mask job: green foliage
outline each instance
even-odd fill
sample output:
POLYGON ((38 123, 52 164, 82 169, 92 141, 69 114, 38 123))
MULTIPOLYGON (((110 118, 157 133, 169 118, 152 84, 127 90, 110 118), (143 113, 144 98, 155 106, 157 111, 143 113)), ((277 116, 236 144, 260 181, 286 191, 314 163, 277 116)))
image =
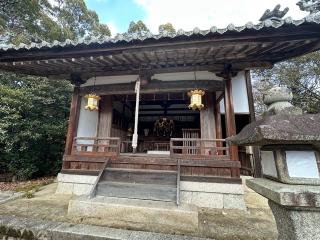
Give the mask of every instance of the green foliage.
POLYGON ((65 81, 49 80, 45 78, 40 78, 10 74, 0 74, 0 142, 4 149, 0 153, 1 160, 4 160, 7 170, 14 173, 21 179, 37 176, 48 175, 53 174, 59 170, 63 151, 71 93, 71 84, 65 81))
POLYGON ((143 36, 147 34, 148 33, 150 33, 150 31, 146 26, 140 19, 138 22, 131 21, 129 25, 129 27, 127 31, 127 34, 131 35, 136 34, 140 36, 143 36))
POLYGON ((159 26, 159 33, 162 34, 166 33, 167 34, 175 34, 176 32, 176 31, 172 24, 170 23, 165 23, 167 24, 163 24, 159 26))
POLYGON ((272 69, 260 70, 253 71, 254 86, 253 84, 254 90, 253 88, 257 115, 266 110, 262 100, 262 96, 264 92, 274 86, 287 86, 293 92, 293 99, 292 103, 296 106, 301 107, 305 113, 320 113, 320 51, 319 51, 276 64, 272 69))
MULTIPOLYGON (((72 87, 68 81, 50 80, 44 78, 6 73, 0 73, 0 172, 11 172, 21 179, 54 174, 61 169, 61 163, 66 133, 72 87)), ((62 41, 69 39, 73 40, 81 38, 85 38, 110 36, 110 31, 107 25, 100 24, 96 13, 87 9, 84 0, 5 0, 0 2, 0 44, 16 44, 44 41, 51 42, 55 40, 62 41)))
POLYGON ((83 0, 5 0, 0 2, 0 38, 3 42, 16 44, 42 41, 46 41, 50 42, 54 40, 62 41, 66 39, 74 40, 80 38, 86 37, 85 38, 110 36, 111 33, 107 25, 100 24, 97 14, 93 11, 88 10, 83 0))
POLYGON ((83 0, 55 0, 58 2, 58 6, 53 7, 53 11, 57 13, 55 16, 59 21, 60 25, 66 34, 65 38, 72 39, 87 37, 88 38, 95 37, 99 37, 110 36, 111 33, 107 25, 101 24, 99 22, 98 16, 95 11, 88 10, 83 0))
POLYGON ((29 199, 34 198, 34 192, 32 191, 28 191, 24 193, 26 194, 24 196, 29 199))

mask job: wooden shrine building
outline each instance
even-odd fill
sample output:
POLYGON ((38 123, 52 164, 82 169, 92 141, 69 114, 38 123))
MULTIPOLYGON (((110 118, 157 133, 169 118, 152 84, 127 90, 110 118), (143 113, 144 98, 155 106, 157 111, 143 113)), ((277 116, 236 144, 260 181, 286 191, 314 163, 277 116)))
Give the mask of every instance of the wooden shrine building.
POLYGON ((186 202, 201 206, 233 208, 229 196, 235 197, 237 201, 244 201, 241 190, 233 192, 235 184, 241 188, 240 173, 250 175, 259 170, 259 161, 254 161, 253 150, 226 144, 225 138, 235 135, 247 124, 254 120, 254 109, 250 75, 250 70, 258 68, 271 68, 275 63, 320 49, 320 15, 312 14, 301 20, 284 19, 273 17, 267 18, 257 24, 249 23, 239 28, 231 24, 222 30, 215 27, 204 31, 197 28, 189 32, 179 30, 176 34, 119 36, 112 38, 77 41, 31 43, 30 45, 2 46, 0 53, 0 70, 47 77, 55 81, 68 78, 74 86, 63 165, 59 178, 58 192, 63 193, 98 195, 126 198, 137 198, 164 201, 186 202), (191 90, 201 90, 203 108, 193 110, 189 108, 191 90), (84 108, 89 104, 86 95, 93 93, 99 97, 99 109, 90 111, 84 108), (225 194, 224 202, 218 206, 211 200, 218 195, 225 194), (217 188, 215 184, 221 184, 222 188, 217 188))

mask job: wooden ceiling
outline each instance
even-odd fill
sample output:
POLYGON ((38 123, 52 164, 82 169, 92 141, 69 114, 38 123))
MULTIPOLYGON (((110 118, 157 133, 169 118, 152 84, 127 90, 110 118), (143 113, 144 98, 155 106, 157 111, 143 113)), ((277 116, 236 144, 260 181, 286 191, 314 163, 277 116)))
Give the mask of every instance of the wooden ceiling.
POLYGON ((232 64, 233 70, 240 70, 256 68, 265 68, 272 67, 274 63, 320 49, 320 24, 311 25, 289 26, 278 28, 255 30, 247 30, 217 35, 208 36, 196 35, 186 38, 162 38, 158 40, 125 43, 121 42, 109 46, 99 45, 86 46, 62 47, 55 49, 46 48, 41 49, 9 51, 1 52, 0 57, 0 70, 36 75, 70 79, 70 74, 76 73, 84 79, 94 76, 139 74, 143 71, 153 74, 160 73, 192 71, 199 71, 203 70, 215 72, 221 72, 225 64, 232 64))

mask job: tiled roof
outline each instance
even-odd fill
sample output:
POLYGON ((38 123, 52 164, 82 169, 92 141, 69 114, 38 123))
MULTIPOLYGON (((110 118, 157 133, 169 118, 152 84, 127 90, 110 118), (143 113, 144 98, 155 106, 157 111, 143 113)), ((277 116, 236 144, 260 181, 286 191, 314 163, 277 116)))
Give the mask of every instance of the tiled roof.
POLYGON ((114 38, 106 37, 102 39, 94 38, 89 40, 85 39, 81 39, 73 41, 68 39, 64 42, 54 41, 51 43, 44 41, 40 43, 22 44, 16 46, 11 44, 7 45, 0 45, 0 52, 20 50, 41 49, 45 49, 57 47, 87 46, 92 45, 114 44, 122 42, 126 42, 127 43, 139 41, 143 42, 147 40, 159 40, 167 38, 175 39, 181 37, 220 35, 231 33, 240 33, 246 30, 254 30, 258 31, 269 28, 273 28, 275 29, 287 26, 299 26, 305 24, 320 24, 320 13, 315 14, 311 14, 304 18, 300 20, 294 20, 290 17, 276 21, 268 19, 257 24, 253 24, 252 22, 249 22, 243 26, 238 27, 233 24, 229 24, 226 28, 218 28, 214 26, 207 30, 201 30, 198 28, 194 28, 193 31, 185 31, 181 29, 174 33, 170 33, 156 34, 148 33, 144 35, 134 34, 130 35, 124 34, 120 34, 114 38))

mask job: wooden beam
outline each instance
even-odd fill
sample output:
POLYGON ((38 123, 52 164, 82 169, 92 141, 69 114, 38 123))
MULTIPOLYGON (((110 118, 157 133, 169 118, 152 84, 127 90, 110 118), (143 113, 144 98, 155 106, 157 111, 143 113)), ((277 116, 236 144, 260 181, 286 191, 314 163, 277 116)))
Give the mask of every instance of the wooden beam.
MULTIPOLYGON (((30 64, 25 64, 17 66, 10 65, 10 63, 0 63, 0 69, 13 72, 25 73, 38 76, 55 76, 55 78, 69 79, 70 73, 73 72, 80 72, 84 79, 96 76, 136 75, 143 71, 150 71, 154 74, 161 73, 182 72, 205 71, 210 71, 219 72, 223 69, 224 63, 214 62, 217 60, 208 60, 198 59, 202 61, 196 65, 192 65, 193 59, 189 59, 183 60, 190 63, 184 63, 182 66, 176 63, 181 60, 170 60, 175 62, 152 63, 153 64, 143 63, 139 65, 114 63, 109 59, 110 63, 109 65, 106 61, 106 57, 102 60, 100 55, 99 60, 100 64, 94 64, 89 61, 86 63, 80 59, 75 59, 75 61, 71 61, 70 59, 64 59, 60 60, 58 59, 48 60, 48 62, 59 63, 59 61, 64 61, 60 66, 56 65, 51 67, 44 65, 43 66, 38 64, 34 61, 26 61, 30 64)), ((252 62, 243 62, 239 61, 232 66, 239 71, 248 68, 255 68, 260 67, 269 68, 274 65, 270 62, 257 61, 256 59, 252 62)))
MULTIPOLYGON (((188 104, 185 104, 185 106, 181 106, 180 108, 167 108, 167 111, 179 111, 188 109, 188 104)), ((142 110, 143 112, 154 111, 163 111, 164 109, 165 108, 157 109, 159 108, 154 109, 150 108, 147 109, 143 108, 140 107, 140 114, 142 110)))
POLYGON ((153 114, 148 113, 144 113, 140 111, 139 114, 139 116, 143 117, 156 116, 173 116, 171 117, 176 116, 195 116, 199 115, 199 112, 191 112, 193 111, 182 113, 170 113, 170 112, 166 114, 164 112, 162 113, 151 113, 153 114))
MULTIPOLYGON (((200 88, 209 91, 220 91, 224 89, 224 82, 217 80, 199 80, 195 81, 193 80, 171 81, 163 81, 155 80, 157 81, 152 81, 148 84, 141 87, 141 93, 152 93, 156 92, 159 93, 176 92, 187 91, 194 88, 200 88)), ((114 95, 129 94, 133 94, 135 87, 134 83, 125 83, 123 84, 119 84, 97 85, 95 87, 95 93, 102 95, 114 95)), ((81 95, 84 95, 92 91, 92 86, 81 87, 81 95)))
POLYGON ((70 155, 72 150, 73 140, 75 136, 77 129, 77 122, 79 114, 80 106, 81 102, 81 98, 79 93, 80 91, 80 87, 78 86, 74 86, 74 89, 71 103, 69 120, 68 124, 68 128, 67 132, 65 150, 65 155, 70 155))
MULTIPOLYGON (((238 162, 227 160, 213 160, 199 159, 195 160, 183 159, 181 161, 181 166, 192 167, 204 167, 225 168, 240 168, 240 163, 238 162)), ((111 160, 110 164, 140 164, 155 165, 159 165, 176 166, 177 164, 177 159, 164 159, 158 158, 152 159, 149 157, 142 158, 128 157, 126 157, 122 156, 115 160, 111 160)))

